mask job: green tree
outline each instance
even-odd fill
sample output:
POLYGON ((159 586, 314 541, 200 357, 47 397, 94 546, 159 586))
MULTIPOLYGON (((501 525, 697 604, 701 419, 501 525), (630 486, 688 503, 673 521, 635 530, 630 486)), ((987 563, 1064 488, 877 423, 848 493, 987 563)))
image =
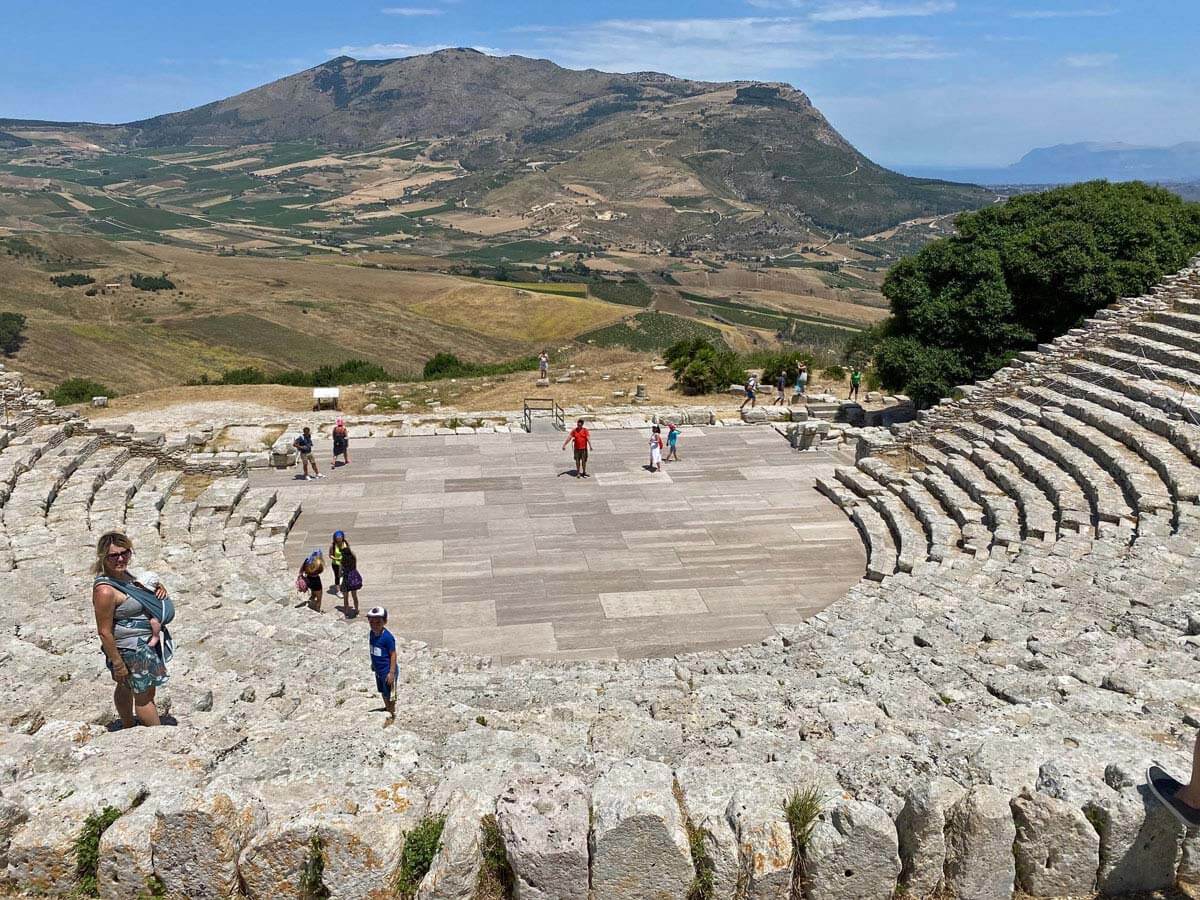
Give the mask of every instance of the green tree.
POLYGON ((6 312, 0 314, 0 348, 6 356, 10 356, 18 351, 24 339, 23 332, 26 322, 26 318, 23 314, 6 312))
POLYGON ((847 359, 870 348, 881 383, 890 390, 902 390, 924 406, 934 402, 956 384, 987 377, 1020 350, 1054 338, 1120 297, 1142 294, 1163 275, 1181 268, 1200 247, 1200 205, 1186 203, 1167 190, 1138 183, 1093 182, 1024 196, 957 218, 957 236, 936 241, 892 267, 882 287, 893 312, 891 318, 847 347, 847 359))

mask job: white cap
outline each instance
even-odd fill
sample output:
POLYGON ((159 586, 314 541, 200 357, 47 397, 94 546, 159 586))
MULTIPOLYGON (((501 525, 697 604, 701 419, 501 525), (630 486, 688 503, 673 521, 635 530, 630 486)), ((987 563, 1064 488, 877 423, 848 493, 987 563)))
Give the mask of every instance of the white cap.
POLYGON ((381 618, 386 621, 388 616, 386 608, 376 606, 367 611, 368 618, 381 618))

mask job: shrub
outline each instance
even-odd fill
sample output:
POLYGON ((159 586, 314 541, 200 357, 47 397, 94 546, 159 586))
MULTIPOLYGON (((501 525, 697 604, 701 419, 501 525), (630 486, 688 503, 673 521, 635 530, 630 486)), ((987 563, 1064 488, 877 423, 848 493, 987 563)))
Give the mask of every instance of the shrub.
POLYGON ((462 361, 452 353, 440 352, 425 363, 422 374, 423 380, 430 381, 451 378, 462 378, 492 376, 537 369, 537 360, 534 356, 522 357, 514 360, 496 363, 475 363, 462 361))
POLYGON ((120 810, 106 805, 101 811, 88 815, 74 845, 78 891, 82 895, 92 897, 99 896, 97 880, 97 872, 99 861, 99 843, 102 835, 122 814, 120 810))
POLYGON ((5 312, 0 314, 0 348, 6 356, 10 356, 18 351, 24 339, 23 332, 26 322, 26 316, 18 313, 5 312))
POLYGON ((50 280, 53 284, 59 287, 69 287, 95 284, 95 279, 84 274, 78 273, 71 273, 64 275, 52 276, 50 280))
POLYGON ((741 382, 745 376, 745 369, 734 352, 718 347, 711 341, 701 336, 676 341, 664 353, 665 362, 671 367, 678 385, 684 394, 693 395, 714 393, 725 389, 731 384, 741 382))
POLYGON ((395 890, 403 900, 410 900, 414 897, 419 886, 431 866, 440 844, 440 839, 445 822, 445 816, 424 817, 406 836, 395 884, 395 890))
POLYGON ((88 378, 71 378, 62 382, 51 392, 50 396, 58 406, 65 406, 88 402, 95 396, 115 397, 117 395, 104 385, 88 378))
POLYGON ((836 381, 842 381, 846 376, 846 371, 841 365, 832 365, 823 369, 821 373, 824 378, 836 381))
POLYGON ((131 284, 134 288, 145 291, 173 290, 177 286, 163 273, 158 276, 149 276, 137 273, 131 274, 131 284))

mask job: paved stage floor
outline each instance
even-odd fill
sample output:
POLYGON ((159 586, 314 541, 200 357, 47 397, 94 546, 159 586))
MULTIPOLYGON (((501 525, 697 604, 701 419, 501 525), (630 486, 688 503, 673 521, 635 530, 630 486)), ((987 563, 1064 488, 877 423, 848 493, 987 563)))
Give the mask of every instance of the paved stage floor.
MULTIPOLYGON (((271 485, 303 499, 303 511, 287 543, 288 558, 295 567, 311 548, 328 548, 333 530, 344 529, 358 556, 364 582, 360 606, 386 605, 393 633, 448 648, 498 657, 599 658, 660 656, 702 648, 730 647, 760 641, 778 625, 803 621, 842 595, 865 571, 865 553, 853 524, 813 488, 814 477, 830 473, 836 461, 828 453, 796 453, 769 427, 683 429, 678 462, 667 463, 661 473, 648 472, 648 430, 594 431, 589 480, 574 478, 571 452, 561 450, 563 435, 492 434, 351 440, 351 465, 329 472, 330 444, 318 441, 317 458, 326 479, 297 481, 296 470, 255 472, 253 485, 271 485)), ((335 615, 339 600, 326 595, 324 615, 335 615)))

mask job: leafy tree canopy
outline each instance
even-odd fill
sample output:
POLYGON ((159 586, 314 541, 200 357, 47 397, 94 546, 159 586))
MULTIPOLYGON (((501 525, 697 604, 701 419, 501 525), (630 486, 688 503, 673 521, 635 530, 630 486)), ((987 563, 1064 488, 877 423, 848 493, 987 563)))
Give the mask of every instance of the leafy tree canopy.
POLYGON ((947 395, 956 384, 987 377, 1020 350, 1054 338, 1118 298, 1142 294, 1164 275, 1182 268, 1200 248, 1200 204, 1188 204, 1169 191, 1137 182, 1114 184, 1098 181, 1013 198, 1005 203, 957 217, 958 235, 933 242, 889 271, 882 290, 891 304, 892 317, 877 330, 873 356, 877 373, 888 390, 903 390, 924 407, 947 395))

